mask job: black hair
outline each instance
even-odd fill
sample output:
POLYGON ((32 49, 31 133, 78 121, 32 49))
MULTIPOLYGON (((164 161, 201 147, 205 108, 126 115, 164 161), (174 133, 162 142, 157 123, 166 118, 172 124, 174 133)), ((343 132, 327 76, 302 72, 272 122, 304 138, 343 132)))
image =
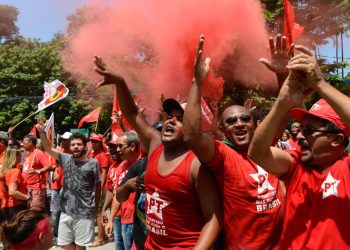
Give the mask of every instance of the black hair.
POLYGON ((37 138, 32 135, 27 135, 23 138, 26 139, 27 139, 31 141, 34 146, 36 146, 37 142, 37 138))
POLYGON ((87 137, 83 134, 78 132, 73 134, 72 134, 69 139, 71 141, 75 139, 80 139, 85 147, 87 144, 87 137))

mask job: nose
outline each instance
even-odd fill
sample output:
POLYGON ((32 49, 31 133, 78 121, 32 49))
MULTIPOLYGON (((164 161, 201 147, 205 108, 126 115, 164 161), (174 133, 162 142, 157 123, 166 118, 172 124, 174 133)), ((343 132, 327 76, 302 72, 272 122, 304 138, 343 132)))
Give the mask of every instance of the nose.
POLYGON ((236 123, 234 125, 235 128, 240 128, 245 126, 246 124, 239 119, 238 119, 236 123))

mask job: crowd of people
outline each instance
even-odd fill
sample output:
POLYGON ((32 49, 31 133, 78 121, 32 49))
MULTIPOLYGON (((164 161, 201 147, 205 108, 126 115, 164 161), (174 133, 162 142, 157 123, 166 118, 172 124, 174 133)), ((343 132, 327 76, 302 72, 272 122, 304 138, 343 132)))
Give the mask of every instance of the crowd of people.
POLYGON ((151 126, 147 122, 136 105, 126 82, 122 76, 109 68, 102 58, 95 56, 96 72, 105 79, 98 86, 115 85, 122 114, 134 130, 127 130, 106 142, 101 135, 93 133, 87 138, 83 134, 66 132, 62 135, 59 148, 53 147, 45 132, 45 123, 40 120, 36 126, 40 141, 33 135, 25 136, 20 145, 5 132, 0 132, 0 200, 1 239, 6 249, 47 249, 56 244, 64 249, 83 249, 103 245, 113 238, 116 250, 143 249, 328 249, 350 249, 350 232, 347 228, 350 222, 346 214, 350 206, 350 157, 347 150, 350 133, 350 99, 325 81, 316 60, 308 49, 302 46, 292 45, 289 51, 300 52, 295 56, 287 51, 286 38, 278 35, 275 40, 270 38, 271 60, 261 60, 277 77, 280 88, 278 98, 269 110, 231 104, 218 111, 217 126, 212 126, 211 131, 203 131, 201 100, 203 84, 210 68, 210 58, 203 58, 204 36, 200 37, 199 45, 195 58, 193 78, 185 106, 170 97, 162 102, 162 118, 151 126), (317 92, 321 97, 309 111, 305 111, 304 100, 311 90, 317 92), (47 182, 50 190, 50 206, 47 192, 47 182))

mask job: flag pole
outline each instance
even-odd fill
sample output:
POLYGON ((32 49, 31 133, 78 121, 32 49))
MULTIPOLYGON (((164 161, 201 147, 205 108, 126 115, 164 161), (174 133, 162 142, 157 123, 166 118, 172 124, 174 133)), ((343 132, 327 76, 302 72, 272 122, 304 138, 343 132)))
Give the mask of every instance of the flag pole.
POLYGON ((98 120, 97 120, 94 131, 95 133, 97 130, 98 124, 98 120))
POLYGON ((11 128, 14 129, 21 124, 26 120, 38 113, 40 111, 36 111, 36 112, 31 114, 25 118, 23 119, 14 126, 11 128))
POLYGON ((104 133, 102 136, 103 138, 111 128, 113 124, 113 122, 109 127, 104 133))

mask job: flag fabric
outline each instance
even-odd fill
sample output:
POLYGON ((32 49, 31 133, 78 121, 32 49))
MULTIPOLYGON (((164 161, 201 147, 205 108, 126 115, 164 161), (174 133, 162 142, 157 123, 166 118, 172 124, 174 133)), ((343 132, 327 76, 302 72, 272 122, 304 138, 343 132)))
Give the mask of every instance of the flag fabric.
POLYGON ((115 85, 114 88, 114 95, 113 102, 112 115, 111 120, 112 118, 112 122, 117 122, 117 117, 120 117, 121 116, 121 112, 117 97, 117 91, 115 85))
POLYGON ((112 122, 111 131, 111 141, 114 141, 118 139, 120 135, 123 131, 121 127, 120 128, 119 124, 114 122, 113 124, 112 122))
POLYGON ((295 22, 295 14, 292 6, 289 0, 283 0, 284 12, 284 33, 287 39, 287 47, 289 48, 294 41, 303 33, 304 29, 304 27, 296 23, 295 22))
POLYGON ((29 135, 31 135, 35 137, 37 137, 36 128, 36 124, 34 124, 34 125, 30 132, 29 131, 29 135))
POLYGON ((54 113, 52 113, 49 119, 46 123, 46 124, 45 130, 47 137, 49 140, 52 146, 54 143, 55 132, 54 127, 54 113))
POLYGON ((44 99, 38 104, 38 108, 37 112, 38 112, 50 106, 60 100, 66 97, 69 93, 69 89, 65 87, 63 83, 56 79, 50 83, 45 82, 44 85, 44 91, 45 91, 44 95, 44 99))
POLYGON ((212 112, 206 102, 202 96, 201 98, 201 102, 202 114, 206 122, 210 125, 212 124, 212 119, 213 121, 214 116, 212 112))
POLYGON ((100 106, 99 108, 97 108, 91 112, 87 115, 81 118, 81 119, 78 124, 78 128, 80 128, 83 124, 85 122, 94 122, 98 121, 101 108, 100 106))

